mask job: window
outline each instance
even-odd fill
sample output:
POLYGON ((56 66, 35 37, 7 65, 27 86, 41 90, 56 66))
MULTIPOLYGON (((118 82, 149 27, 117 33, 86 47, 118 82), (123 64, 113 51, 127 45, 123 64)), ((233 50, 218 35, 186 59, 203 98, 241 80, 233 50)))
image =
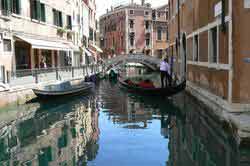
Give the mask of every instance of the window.
POLYGON ((58 11, 54 9, 53 10, 53 18, 54 22, 53 20, 54 24, 55 25, 61 27, 63 27, 62 16, 62 12, 58 11))
POLYGON ((150 26, 149 25, 149 21, 145 21, 145 28, 148 30, 150 26))
POLYGON ((199 59, 199 39, 198 35, 195 35, 193 39, 194 44, 193 48, 194 46, 193 51, 194 49, 193 54, 193 60, 197 62, 199 59))
POLYGON ((131 16, 132 15, 134 14, 134 10, 130 10, 129 12, 131 16))
POLYGON ((149 56, 151 52, 151 50, 146 50, 146 55, 149 56))
POLYGON ((20 4, 20 0, 11 0, 12 4, 12 13, 19 14, 20 14, 20 8, 21 10, 20 4))
POLYGON ((134 40, 135 34, 134 33, 130 33, 130 46, 134 46, 134 40))
POLYGON ((150 44, 150 33, 147 33, 146 36, 146 46, 149 46, 150 44))
POLYGON ((72 30, 72 19, 70 15, 67 15, 67 28, 71 30, 72 30))
POLYGON ((11 40, 7 39, 4 39, 3 41, 4 51, 7 52, 11 52, 12 48, 11 44, 11 40))
POLYGON ((157 40, 162 40, 162 30, 160 26, 157 30, 157 40))
POLYGON ((7 16, 11 14, 11 13, 20 14, 20 8, 21 10, 20 3, 22 1, 18 0, 1 0, 1 4, 0 4, 2 12, 3 15, 7 16))
POLYGON ((145 13, 145 16, 148 16, 149 15, 149 11, 145 11, 144 15, 145 13))
POLYGON ((31 11, 31 18, 36 20, 46 22, 45 6, 45 4, 38 2, 40 1, 34 0, 29 1, 32 3, 30 3, 31 7, 30 9, 31 11))
POLYGON ((163 50, 162 49, 158 49, 160 50, 157 50, 158 54, 158 58, 162 58, 163 54, 163 50))
POLYGON ((45 9, 45 4, 41 3, 40 4, 41 9, 40 7, 41 11, 41 19, 39 19, 43 22, 46 22, 46 18, 45 9))
POLYGON ((130 20, 129 22, 131 30, 132 29, 134 28, 134 20, 130 20))
POLYGON ((31 0, 30 3, 31 7, 30 11, 31 9, 31 18, 37 20, 41 19, 40 18, 40 2, 35 0, 31 0))
POLYGON ((210 55, 210 62, 213 63, 217 63, 218 61, 218 39, 217 34, 218 30, 217 32, 217 27, 215 27, 211 29, 210 32, 210 43, 209 41, 210 49, 209 47, 210 55))
POLYGON ((154 9, 152 12, 152 19, 155 20, 156 18, 156 11, 154 9))
POLYGON ((161 13, 159 12, 157 12, 157 17, 160 18, 161 17, 161 13))
POLYGON ((89 40, 93 41, 94 39, 94 33, 92 28, 90 28, 89 31, 89 40))

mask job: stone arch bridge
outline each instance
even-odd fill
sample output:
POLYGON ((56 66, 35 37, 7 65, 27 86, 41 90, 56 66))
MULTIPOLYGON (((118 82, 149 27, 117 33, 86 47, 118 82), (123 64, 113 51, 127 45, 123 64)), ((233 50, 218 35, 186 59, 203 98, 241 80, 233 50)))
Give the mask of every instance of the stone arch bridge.
POLYGON ((160 65, 161 59, 155 58, 157 57, 147 56, 143 54, 130 54, 128 55, 120 55, 112 58, 105 61, 106 71, 107 71, 113 67, 114 67, 126 64, 127 63, 138 63, 146 66, 151 69, 155 71, 158 70, 160 65))

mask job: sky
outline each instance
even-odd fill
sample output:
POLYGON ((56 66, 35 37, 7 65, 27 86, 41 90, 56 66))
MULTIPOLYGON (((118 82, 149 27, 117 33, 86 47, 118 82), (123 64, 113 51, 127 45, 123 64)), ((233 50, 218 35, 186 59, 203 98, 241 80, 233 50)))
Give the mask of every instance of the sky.
MULTIPOLYGON (((118 4, 121 3, 126 2, 124 3, 132 1, 130 0, 96 0, 97 10, 97 19, 103 14, 105 14, 107 7, 109 10, 112 5, 113 5, 113 6, 118 4)), ((153 7, 161 6, 167 3, 169 1, 167 0, 145 0, 146 3, 151 3, 153 7)), ((133 1, 140 4, 141 2, 141 0, 135 0, 133 1)))

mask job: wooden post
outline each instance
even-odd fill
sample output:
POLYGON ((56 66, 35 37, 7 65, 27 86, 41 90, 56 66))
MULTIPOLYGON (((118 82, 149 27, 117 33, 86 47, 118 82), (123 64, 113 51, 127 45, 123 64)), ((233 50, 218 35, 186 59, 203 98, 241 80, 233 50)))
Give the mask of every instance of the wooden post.
POLYGON ((56 72, 56 80, 60 80, 59 79, 58 67, 55 68, 56 72))
POLYGON ((35 83, 37 84, 39 82, 38 77, 38 69, 35 69, 35 83))
POLYGON ((74 67, 72 67, 72 78, 74 78, 74 67))

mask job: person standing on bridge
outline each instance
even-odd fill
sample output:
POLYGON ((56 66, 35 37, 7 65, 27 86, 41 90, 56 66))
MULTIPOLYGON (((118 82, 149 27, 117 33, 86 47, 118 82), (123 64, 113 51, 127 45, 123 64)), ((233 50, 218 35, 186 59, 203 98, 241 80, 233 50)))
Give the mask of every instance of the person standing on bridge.
POLYGON ((168 62, 168 60, 169 59, 165 58, 164 59, 160 64, 161 80, 161 87, 163 88, 169 86, 171 86, 171 79, 170 66, 168 62), (164 83, 165 81, 165 85, 164 87, 164 83))

